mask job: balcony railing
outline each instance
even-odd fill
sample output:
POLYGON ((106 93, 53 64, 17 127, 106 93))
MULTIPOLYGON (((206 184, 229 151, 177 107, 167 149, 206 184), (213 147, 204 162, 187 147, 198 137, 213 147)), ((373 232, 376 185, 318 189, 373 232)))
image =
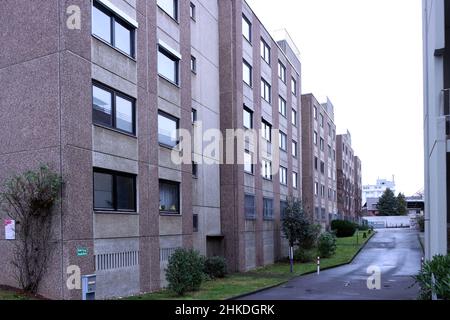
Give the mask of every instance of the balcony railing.
POLYGON ((450 137, 450 88, 446 88, 448 89, 443 89, 443 105, 441 110, 441 114, 444 116, 445 120, 445 127, 447 139, 449 139, 450 137))

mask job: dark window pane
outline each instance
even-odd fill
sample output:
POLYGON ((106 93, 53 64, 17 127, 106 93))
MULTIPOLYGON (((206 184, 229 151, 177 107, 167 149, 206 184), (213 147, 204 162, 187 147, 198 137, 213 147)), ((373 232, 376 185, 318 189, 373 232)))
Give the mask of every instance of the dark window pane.
POLYGON ((113 196, 113 176, 110 174, 94 172, 94 207, 97 209, 105 209, 112 210, 114 209, 113 196))
POLYGON ((178 214, 179 212, 179 184, 173 183, 160 182, 159 186, 160 188, 160 211, 169 213, 178 214))
POLYGON ((93 7, 92 14, 92 33, 97 36, 110 43, 111 43, 111 17, 106 14, 102 11, 95 7, 93 7))
POLYGON ((174 147, 177 145, 177 121, 173 119, 171 119, 159 113, 158 118, 158 129, 159 143, 165 145, 165 146, 174 147))
POLYGON ((95 123, 110 126, 112 126, 112 94, 107 91, 93 85, 93 118, 95 123))
POLYGON ((121 176, 116 176, 117 190, 117 210, 136 210, 135 201, 135 182, 133 177, 121 176))
POLYGON ((158 73, 170 81, 176 84, 178 84, 178 61, 176 58, 172 57, 163 50, 161 48, 158 53, 158 73))
POLYGON ((118 22, 116 20, 115 23, 115 35, 114 39, 115 43, 115 47, 116 47, 129 55, 133 54, 132 53, 131 42, 131 31, 118 22))
POLYGON ((251 195, 246 195, 245 198, 245 214, 246 218, 250 218, 251 219, 255 218, 255 197, 251 195))
POLYGON ((124 99, 118 96, 116 96, 116 127, 121 130, 131 133, 133 133, 133 104, 130 100, 124 99))

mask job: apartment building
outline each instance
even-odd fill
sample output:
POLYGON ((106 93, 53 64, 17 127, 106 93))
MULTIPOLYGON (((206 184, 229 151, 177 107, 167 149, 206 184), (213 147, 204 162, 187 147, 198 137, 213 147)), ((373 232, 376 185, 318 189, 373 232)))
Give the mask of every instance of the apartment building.
POLYGON ((346 134, 337 135, 337 148, 336 146, 337 154, 337 188, 338 198, 337 202, 338 210, 338 218, 348 220, 355 221, 356 217, 354 196, 355 194, 355 169, 354 152, 352 148, 351 134, 348 130, 346 134))
MULTIPOLYGON (((275 39, 267 31, 248 5, 243 0, 167 0, 147 1, 111 0, 73 1, 70 8, 56 1, 18 3, 9 0, 1 2, 0 19, 5 44, 0 50, 0 76, 2 87, 0 94, 0 181, 45 163, 64 177, 64 189, 54 222, 54 239, 56 247, 49 269, 39 289, 40 294, 55 299, 81 299, 81 290, 71 290, 66 286, 68 266, 78 266, 83 275, 96 275, 96 299, 154 291, 166 285, 165 272, 170 255, 179 247, 194 248, 207 256, 226 256, 231 271, 243 271, 271 263, 288 252, 280 228, 280 219, 288 197, 301 198, 301 65, 298 59, 298 50, 289 37, 275 39), (208 152, 202 137, 209 129, 220 129, 224 134, 228 129, 259 130, 270 152, 260 160, 251 140, 241 151, 245 162, 219 165, 222 154, 208 152), (192 162, 176 164, 171 157, 185 151, 178 148, 177 128, 188 131, 202 142, 191 150, 192 162), (68 22, 80 13, 80 26, 68 22), (33 19, 27 19, 22 12, 33 12, 33 19)), ((1 229, 0 234, 0 284, 17 286, 11 264, 12 244, 1 229)), ((6 213, 2 212, 0 218, 6 219, 6 213)))
POLYGON ((376 183, 371 185, 364 185, 363 188, 363 206, 366 202, 366 199, 371 198, 377 198, 381 197, 388 188, 395 193, 396 193, 396 189, 395 178, 393 175, 392 180, 384 179, 377 179, 376 183))
POLYGON ((450 2, 442 0, 423 0, 423 38, 424 60, 424 120, 425 164, 425 254, 427 259, 431 259, 436 254, 447 254, 449 247, 450 235, 449 231, 450 223, 450 190, 449 185, 450 177, 448 168, 450 168, 449 144, 450 130, 450 37, 450 2))
MULTIPOLYGON (((243 0, 220 0, 219 4, 220 64, 220 89, 221 131, 233 129, 257 130, 262 137, 261 143, 268 152, 260 158, 253 148, 255 141, 251 139, 245 143, 244 150, 239 149, 232 157, 237 158, 237 153, 244 153, 244 165, 222 165, 220 169, 222 231, 225 237, 225 256, 232 271, 245 271, 274 262, 277 258, 288 255, 288 249, 280 231, 280 218, 288 197, 301 198, 301 117, 301 83, 300 79, 301 65, 298 59, 298 50, 288 36, 281 41, 272 37, 248 5, 243 0)), ((229 149, 224 156, 229 156, 229 149)))
POLYGON ((354 193, 353 197, 355 214, 355 218, 356 218, 358 222, 362 216, 362 208, 364 204, 363 205, 362 196, 362 169, 361 160, 358 156, 354 156, 354 193))
POLYGON ((321 224, 324 229, 328 228, 330 223, 337 215, 337 195, 336 152, 336 126, 334 122, 334 108, 329 99, 325 104, 320 104, 312 94, 306 94, 301 96, 302 104, 302 146, 303 160, 302 158, 303 176, 302 182, 303 188, 303 205, 305 210, 313 219, 317 223, 321 224))

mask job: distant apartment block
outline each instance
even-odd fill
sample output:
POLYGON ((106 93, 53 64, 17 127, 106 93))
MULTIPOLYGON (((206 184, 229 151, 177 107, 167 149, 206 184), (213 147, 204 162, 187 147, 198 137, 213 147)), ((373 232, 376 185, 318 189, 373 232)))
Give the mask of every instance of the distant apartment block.
POLYGON ((337 217, 338 210, 337 205, 337 201, 336 148, 336 126, 334 122, 334 108, 330 101, 325 104, 320 104, 312 94, 302 95, 302 150, 303 156, 302 161, 303 173, 303 204, 306 211, 317 223, 321 224, 323 228, 327 228, 331 220, 337 217))
POLYGON ((362 189, 362 199, 363 205, 365 204, 368 198, 377 198, 381 197, 388 188, 395 193, 396 193, 396 186, 394 177, 393 176, 392 180, 382 179, 377 179, 376 184, 372 185, 364 185, 362 189))
POLYGON ((347 134, 337 135, 337 184, 338 200, 337 204, 338 208, 338 218, 342 219, 355 221, 357 218, 355 204, 355 166, 354 153, 352 146, 351 134, 347 130, 347 134))
POLYGON ((447 253, 449 249, 450 233, 450 169, 449 141, 450 135, 450 14, 450 1, 438 0, 423 0, 423 38, 424 60, 424 117, 425 149, 425 249, 426 259, 431 259, 434 255, 447 253))
POLYGON ((358 156, 354 156, 354 192, 353 197, 355 214, 355 218, 358 219, 363 216, 362 215, 363 202, 362 199, 362 167, 361 160, 358 156))

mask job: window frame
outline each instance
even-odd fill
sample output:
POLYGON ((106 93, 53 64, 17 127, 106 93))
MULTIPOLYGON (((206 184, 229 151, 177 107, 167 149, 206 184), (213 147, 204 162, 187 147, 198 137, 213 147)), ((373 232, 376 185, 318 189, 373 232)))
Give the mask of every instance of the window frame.
POLYGON ((137 28, 121 17, 116 13, 98 1, 94 0, 91 7, 91 11, 93 11, 94 7, 109 17, 110 21, 110 40, 105 39, 98 35, 94 34, 94 24, 92 23, 93 15, 91 17, 91 35, 102 42, 107 44, 116 50, 130 58, 134 60, 136 59, 136 30, 137 28), (130 54, 124 51, 116 46, 116 37, 115 26, 116 22, 126 29, 130 31, 130 54))
POLYGON ((248 220, 255 220, 256 218, 256 196, 252 194, 246 194, 248 193, 244 194, 244 211, 245 219, 248 220), (245 200, 250 199, 251 197, 252 201, 253 204, 251 208, 252 209, 252 213, 251 215, 246 211, 250 208, 247 205, 247 201, 245 200))
POLYGON ((160 53, 161 54, 165 55, 166 57, 174 62, 175 62, 175 81, 172 80, 159 72, 159 63, 158 61, 157 70, 158 76, 175 85, 178 87, 180 86, 180 58, 175 55, 172 53, 166 48, 163 45, 159 44, 158 47, 158 57, 160 53))
POLYGON ((271 62, 271 48, 268 43, 267 43, 263 37, 261 37, 260 42, 260 47, 261 45, 260 51, 261 57, 265 63, 266 62, 269 66, 271 62))
POLYGON ((254 175, 254 168, 253 159, 253 155, 249 150, 245 150, 244 153, 244 172, 251 175, 254 175), (246 165, 245 155, 249 155, 251 160, 250 165, 251 170, 250 171, 246 170, 246 165))
POLYGON ((280 94, 279 96, 279 113, 285 118, 287 118, 287 102, 280 94), (283 111, 284 109, 284 113, 283 111))
POLYGON ((272 143, 272 125, 267 121, 263 119, 262 120, 262 124, 261 128, 262 132, 262 138, 264 138, 267 142, 272 143), (269 136, 268 138, 267 136, 267 132, 269 136))
POLYGON ((244 28, 242 27, 242 35, 245 40, 249 43, 252 44, 252 36, 253 38, 252 31, 252 24, 248 18, 247 18, 245 14, 242 14, 242 26, 245 26, 244 25, 244 20, 248 26, 249 36, 249 40, 246 36, 243 31, 244 31, 244 28))
POLYGON ((263 219, 267 221, 275 220, 274 219, 274 207, 273 198, 269 198, 263 197, 263 219), (270 207, 269 205, 270 203, 270 207))
POLYGON ((287 69, 285 65, 279 60, 278 63, 278 76, 281 81, 285 84, 286 84, 287 78, 287 69))
POLYGON ((272 103, 272 88, 270 84, 263 78, 261 78, 261 98, 270 104, 272 103), (266 97, 266 95, 268 92, 268 97, 266 97))
POLYGON ((293 140, 292 141, 292 156, 295 158, 299 157, 298 156, 298 145, 297 141, 293 140))
POLYGON ((137 175, 123 172, 106 169, 104 168, 94 167, 92 179, 93 183, 93 208, 95 213, 106 213, 122 213, 137 214, 137 175), (106 174, 112 176, 112 191, 113 209, 96 207, 95 202, 95 173, 106 174), (134 187, 133 192, 133 209, 118 209, 118 204, 117 177, 127 178, 131 178, 133 182, 134 187))
POLYGON ((298 114, 296 110, 292 108, 291 117, 292 117, 291 122, 291 124, 295 127, 297 127, 298 121, 298 114))
POLYGON ((135 137, 137 136, 136 121, 136 99, 106 85, 95 80, 93 80, 91 85, 92 103, 92 121, 93 125, 98 126, 122 133, 128 135, 135 137), (100 123, 96 123, 94 115, 94 86, 102 90, 109 92, 111 95, 111 112, 112 122, 111 126, 104 124, 100 123), (132 103, 132 132, 121 129, 117 127, 117 97, 119 97, 132 103))
POLYGON ((292 185, 294 189, 298 189, 298 173, 294 171, 292 173, 292 185))
POLYGON ((197 74, 197 58, 193 55, 191 55, 191 71, 193 74, 197 74))
POLYGON ((281 185, 286 186, 288 185, 288 169, 282 166, 280 166, 279 177, 280 175, 280 183, 281 185))
POLYGON ((196 21, 196 6, 191 0, 190 5, 190 17, 195 23, 196 21))
MULTIPOLYGON (((160 110, 158 110, 158 119, 160 115, 168 119, 176 122, 176 130, 178 131, 180 128, 180 119, 164 111, 160 110)), ((177 133, 177 140, 174 146, 167 145, 159 141, 159 120, 158 122, 158 142, 159 146, 170 149, 172 149, 172 150, 176 148, 180 141, 179 139, 179 135, 177 133)))
POLYGON ((279 147, 281 151, 287 152, 287 142, 288 138, 286 134, 284 132, 280 131, 279 132, 279 142, 280 146, 279 147))
POLYGON ((264 180, 273 181, 272 168, 272 161, 264 159, 261 162, 261 166, 262 176, 264 180), (267 174, 268 172, 269 176, 267 174))
POLYGON ((244 105, 243 112, 243 127, 248 130, 249 130, 253 129, 254 125, 254 122, 253 111, 244 105), (250 128, 246 127, 245 122, 245 115, 246 113, 249 114, 250 120, 250 128))
MULTIPOLYGON (((159 209, 159 214, 162 215, 176 216, 180 216, 182 215, 181 208, 181 183, 179 182, 162 179, 159 179, 158 187, 159 191, 159 195, 160 197, 161 187, 161 183, 168 185, 177 186, 178 188, 178 198, 177 205, 178 211, 173 211, 163 210, 159 209)), ((159 207, 160 209, 161 205, 161 203, 159 207)))
POLYGON ((244 84, 248 85, 251 88, 253 88, 253 69, 252 65, 249 64, 244 58, 243 60, 243 80, 244 84), (245 70, 244 66, 248 67, 249 73, 249 78, 250 83, 247 83, 244 78, 244 70, 245 70))
POLYGON ((298 93, 297 84, 297 80, 293 77, 292 76, 291 83, 291 91, 293 95, 297 97, 298 93))

